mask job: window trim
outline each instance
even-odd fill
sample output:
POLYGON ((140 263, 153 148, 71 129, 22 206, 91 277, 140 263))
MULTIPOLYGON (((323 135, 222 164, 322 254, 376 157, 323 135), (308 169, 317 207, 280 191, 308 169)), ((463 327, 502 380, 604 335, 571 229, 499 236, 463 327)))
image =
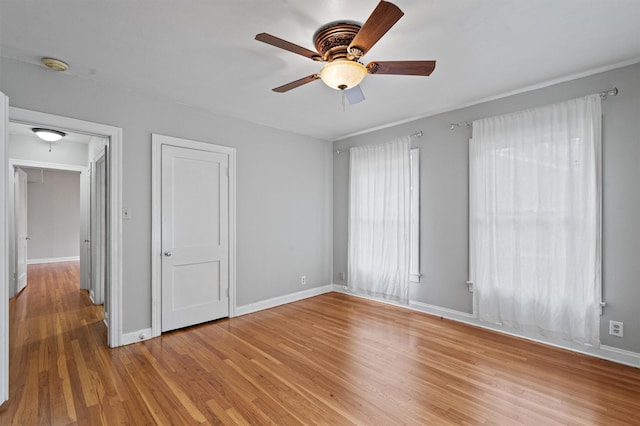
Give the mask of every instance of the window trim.
POLYGON ((413 283, 419 283, 421 275, 420 270, 420 161, 419 148, 412 148, 410 151, 411 162, 410 160, 411 170, 411 189, 410 193, 411 203, 410 242, 410 260, 409 281, 413 283))

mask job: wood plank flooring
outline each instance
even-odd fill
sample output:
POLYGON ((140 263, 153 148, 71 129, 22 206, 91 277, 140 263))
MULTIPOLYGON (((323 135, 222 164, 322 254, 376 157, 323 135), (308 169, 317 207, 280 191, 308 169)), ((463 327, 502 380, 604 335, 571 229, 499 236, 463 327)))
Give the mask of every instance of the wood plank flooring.
POLYGON ((175 331, 152 340, 114 349, 107 348, 101 308, 92 306, 85 291, 80 291, 78 264, 72 263, 29 266, 29 287, 10 302, 10 401, 0 408, 0 423, 33 425, 156 424, 164 425, 207 424, 445 425, 450 424, 548 425, 565 424, 596 425, 640 425, 640 370, 545 346, 419 313, 338 293, 331 293, 253 314, 175 331))

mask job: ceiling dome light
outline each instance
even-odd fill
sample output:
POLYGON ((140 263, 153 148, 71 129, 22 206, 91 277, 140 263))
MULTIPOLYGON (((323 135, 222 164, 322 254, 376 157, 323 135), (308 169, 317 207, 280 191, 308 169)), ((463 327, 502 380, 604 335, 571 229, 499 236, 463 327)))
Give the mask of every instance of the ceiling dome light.
POLYGON ((63 61, 53 58, 48 58, 46 57, 41 59, 42 63, 48 68, 55 71, 66 71, 69 67, 69 65, 63 61))
POLYGON ((333 89, 340 90, 350 89, 358 85, 363 80, 367 73, 366 67, 357 62, 349 60, 336 60, 325 65, 320 72, 320 77, 325 84, 333 89))
POLYGON ((55 142, 66 136, 66 133, 59 131, 50 129, 42 128, 33 128, 32 131, 41 139, 48 142, 55 142))

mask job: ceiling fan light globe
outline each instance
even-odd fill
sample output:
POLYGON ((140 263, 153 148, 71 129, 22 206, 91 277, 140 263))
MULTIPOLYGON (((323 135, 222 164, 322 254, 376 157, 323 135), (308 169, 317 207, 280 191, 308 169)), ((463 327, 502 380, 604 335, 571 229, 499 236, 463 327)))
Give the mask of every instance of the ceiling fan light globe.
POLYGON ((320 77, 326 85, 336 90, 350 89, 358 85, 363 80, 367 73, 367 68, 358 62, 347 60, 336 60, 325 65, 320 72, 320 77))

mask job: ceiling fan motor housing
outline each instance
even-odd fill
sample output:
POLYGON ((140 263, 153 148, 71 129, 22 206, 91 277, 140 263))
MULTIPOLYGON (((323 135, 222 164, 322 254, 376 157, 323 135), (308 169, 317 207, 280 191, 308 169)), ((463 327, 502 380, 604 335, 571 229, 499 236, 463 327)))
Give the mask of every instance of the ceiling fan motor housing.
POLYGON ((335 21, 325 25, 316 31, 314 35, 313 40, 317 50, 322 56, 325 61, 332 62, 335 60, 356 60, 360 57, 355 55, 348 51, 348 47, 356 35, 360 30, 361 24, 354 21, 335 21))

